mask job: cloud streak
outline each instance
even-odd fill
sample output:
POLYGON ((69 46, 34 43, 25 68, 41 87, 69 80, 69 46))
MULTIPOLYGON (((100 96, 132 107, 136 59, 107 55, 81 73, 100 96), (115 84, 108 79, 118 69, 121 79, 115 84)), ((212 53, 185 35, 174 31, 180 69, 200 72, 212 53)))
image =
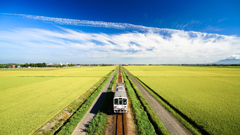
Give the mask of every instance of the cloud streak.
POLYGON ((17 52, 23 53, 27 50, 31 57, 41 52, 48 52, 44 55, 56 54, 54 57, 62 58, 71 56, 71 59, 83 59, 87 58, 98 59, 105 59, 109 58, 116 59, 123 59, 128 58, 136 60, 143 60, 139 62, 146 63, 150 62, 155 63, 179 63, 180 60, 183 63, 202 63, 205 59, 209 62, 214 62, 233 54, 240 55, 240 38, 235 36, 213 35, 214 34, 209 35, 205 33, 196 32, 194 33, 183 31, 168 32, 172 34, 166 36, 158 33, 148 32, 143 33, 133 32, 118 34, 90 33, 81 32, 63 28, 59 31, 54 31, 42 29, 28 28, 21 28, 10 31, 0 31, 1 48, 5 48, 10 51, 13 48, 18 48, 17 52))
POLYGON ((15 14, 5 13, 1 13, 2 15, 17 16, 18 16, 31 19, 48 22, 54 22, 55 24, 66 25, 84 26, 95 27, 111 28, 118 29, 125 29, 143 31, 159 32, 170 31, 176 31, 173 29, 162 28, 148 27, 140 25, 136 25, 127 23, 121 23, 109 22, 99 21, 81 20, 76 19, 58 18, 42 16, 39 16, 23 14, 15 14))

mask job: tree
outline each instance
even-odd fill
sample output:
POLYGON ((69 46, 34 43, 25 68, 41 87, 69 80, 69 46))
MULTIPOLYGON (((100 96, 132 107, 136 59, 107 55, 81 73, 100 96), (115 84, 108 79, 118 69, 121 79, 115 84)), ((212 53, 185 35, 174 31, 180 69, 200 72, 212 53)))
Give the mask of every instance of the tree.
POLYGON ((33 67, 36 65, 34 63, 30 63, 30 66, 33 67))
POLYGON ((42 63, 38 63, 38 67, 43 67, 43 64, 42 63))
POLYGON ((74 66, 74 64, 70 63, 72 64, 68 64, 68 66, 74 66))
POLYGON ((44 61, 43 63, 43 67, 46 67, 47 65, 44 61))
POLYGON ((25 63, 24 66, 27 67, 30 65, 27 63, 25 63))

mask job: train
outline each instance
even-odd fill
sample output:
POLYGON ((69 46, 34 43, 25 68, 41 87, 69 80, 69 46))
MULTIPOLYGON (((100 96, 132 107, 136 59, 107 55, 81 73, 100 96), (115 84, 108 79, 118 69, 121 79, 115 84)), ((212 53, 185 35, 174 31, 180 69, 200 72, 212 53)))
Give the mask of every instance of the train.
POLYGON ((128 103, 127 95, 124 83, 122 82, 118 82, 117 84, 116 82, 116 87, 114 95, 113 103, 114 113, 127 113, 127 109, 128 103))

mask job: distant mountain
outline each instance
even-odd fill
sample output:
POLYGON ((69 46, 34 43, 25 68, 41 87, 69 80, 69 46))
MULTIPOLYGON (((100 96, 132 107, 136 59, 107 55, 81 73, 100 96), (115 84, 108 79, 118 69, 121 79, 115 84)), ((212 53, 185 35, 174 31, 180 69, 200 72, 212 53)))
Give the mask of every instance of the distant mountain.
POLYGON ((232 55, 230 56, 226 59, 215 62, 212 64, 240 64, 240 56, 238 55, 232 55))

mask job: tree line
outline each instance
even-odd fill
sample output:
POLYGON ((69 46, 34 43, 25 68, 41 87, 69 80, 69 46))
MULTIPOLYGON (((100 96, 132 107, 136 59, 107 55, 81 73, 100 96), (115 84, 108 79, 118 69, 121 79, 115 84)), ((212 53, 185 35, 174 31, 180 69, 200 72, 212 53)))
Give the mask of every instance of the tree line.
POLYGON ((43 63, 28 63, 22 64, 19 66, 24 67, 30 67, 28 66, 33 67, 47 67, 47 65, 44 61, 43 63))
POLYGON ((75 66, 75 65, 71 63, 71 64, 64 65, 56 64, 52 65, 48 65, 44 62, 42 63, 26 63, 19 66, 24 67, 30 67, 28 66, 33 67, 64 67, 69 66, 70 67, 75 66))
POLYGON ((64 67, 69 66, 70 67, 75 66, 75 65, 71 63, 72 64, 62 65, 60 64, 48 65, 44 62, 42 63, 31 63, 19 64, 0 64, 0 68, 11 68, 11 65, 13 65, 23 67, 27 67, 25 68, 32 67, 64 67))

